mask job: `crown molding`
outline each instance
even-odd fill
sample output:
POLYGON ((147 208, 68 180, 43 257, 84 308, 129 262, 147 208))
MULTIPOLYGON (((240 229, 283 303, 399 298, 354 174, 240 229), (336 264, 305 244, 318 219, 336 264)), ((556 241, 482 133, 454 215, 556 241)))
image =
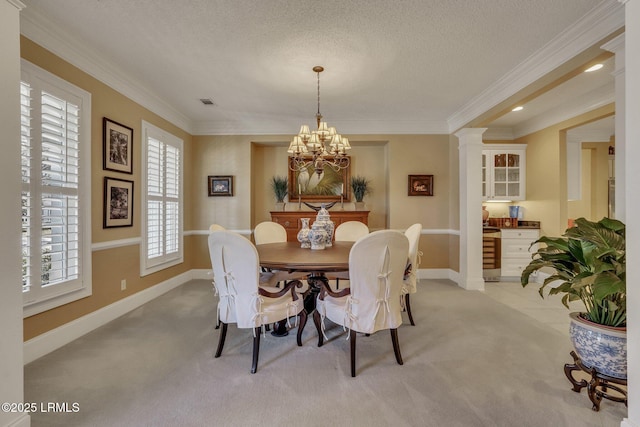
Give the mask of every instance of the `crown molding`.
POLYGON ((94 53, 92 49, 70 35, 63 29, 55 25, 35 7, 31 6, 22 10, 20 18, 20 26, 21 34, 68 62, 144 107, 187 132, 192 132, 192 123, 190 119, 159 97, 143 83, 124 72, 94 53))
MULTIPOLYGON (((365 135, 394 134, 449 134, 447 121, 442 120, 408 121, 410 120, 395 121, 391 120, 339 121, 334 121, 330 124, 336 127, 342 135, 347 136, 351 134, 365 135)), ((301 123, 291 121, 286 123, 280 122, 276 123, 272 120, 258 120, 252 119, 245 122, 225 121, 196 121, 193 126, 193 135, 294 135, 301 123)))
POLYGON ((610 142, 613 135, 611 132, 603 129, 595 130, 583 130, 578 129, 567 131, 567 142, 570 143, 595 142, 610 142))
POLYGON ((615 102, 615 92, 612 87, 613 84, 607 84, 589 93, 575 99, 569 104, 548 110, 544 113, 516 126, 513 130, 514 138, 518 138, 546 128, 589 112, 615 102))
POLYGON ((18 0, 6 0, 9 4, 14 6, 15 7, 20 11, 21 11, 26 8, 26 5, 22 2, 18 0))
POLYGON ((450 133, 457 130, 484 113, 541 78, 553 70, 606 37, 624 26, 624 6, 619 3, 605 0, 581 19, 570 26, 561 34, 472 99, 459 110, 450 116, 448 120, 450 133))

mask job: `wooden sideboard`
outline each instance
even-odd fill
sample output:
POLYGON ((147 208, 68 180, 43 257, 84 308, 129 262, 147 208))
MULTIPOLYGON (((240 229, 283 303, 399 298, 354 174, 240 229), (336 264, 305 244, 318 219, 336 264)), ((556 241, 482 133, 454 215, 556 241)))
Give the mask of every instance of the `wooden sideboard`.
MULTIPOLYGON (((315 220, 317 213, 313 211, 271 211, 271 220, 284 226, 287 232, 287 241, 297 241, 297 232, 302 228, 301 218, 310 218, 310 226, 315 220)), ((336 227, 340 224, 347 221, 359 221, 368 225, 368 219, 369 211, 347 211, 341 210, 331 211, 330 209, 329 214, 336 227)))

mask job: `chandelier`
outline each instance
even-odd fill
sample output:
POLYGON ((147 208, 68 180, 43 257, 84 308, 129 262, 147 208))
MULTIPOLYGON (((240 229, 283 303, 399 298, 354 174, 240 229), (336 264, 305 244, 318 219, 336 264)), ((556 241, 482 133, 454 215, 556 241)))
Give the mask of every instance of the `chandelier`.
POLYGON ((344 137, 337 133, 335 127, 329 127, 327 123, 321 120, 323 117, 320 112, 320 73, 325 69, 321 66, 316 66, 312 69, 317 75, 317 102, 318 110, 316 115, 317 129, 311 132, 308 125, 302 125, 299 134, 294 137, 289 146, 288 151, 291 155, 292 159, 289 163, 289 168, 296 173, 306 169, 312 165, 316 174, 321 175, 325 166, 329 166, 336 172, 349 166, 350 161, 345 152, 351 148, 348 138, 344 137))

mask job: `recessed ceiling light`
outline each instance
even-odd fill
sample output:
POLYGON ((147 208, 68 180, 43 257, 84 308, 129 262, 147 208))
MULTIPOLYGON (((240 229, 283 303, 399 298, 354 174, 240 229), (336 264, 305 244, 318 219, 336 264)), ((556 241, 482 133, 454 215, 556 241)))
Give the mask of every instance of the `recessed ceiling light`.
POLYGON ((523 106, 518 106, 514 108, 513 107, 512 111, 515 112, 523 110, 523 106))
POLYGON ((602 68, 603 68, 603 64, 599 63, 592 66, 585 70, 585 72, 591 72, 599 70, 602 68))

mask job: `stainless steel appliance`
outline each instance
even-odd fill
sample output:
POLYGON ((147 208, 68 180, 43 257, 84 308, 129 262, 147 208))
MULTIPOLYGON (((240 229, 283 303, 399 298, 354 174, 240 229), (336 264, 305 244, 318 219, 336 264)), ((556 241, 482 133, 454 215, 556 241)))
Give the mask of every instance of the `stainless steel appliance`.
POLYGON ((494 282, 500 280, 501 272, 501 234, 499 228, 491 227, 483 227, 483 277, 485 281, 490 281, 494 282))

